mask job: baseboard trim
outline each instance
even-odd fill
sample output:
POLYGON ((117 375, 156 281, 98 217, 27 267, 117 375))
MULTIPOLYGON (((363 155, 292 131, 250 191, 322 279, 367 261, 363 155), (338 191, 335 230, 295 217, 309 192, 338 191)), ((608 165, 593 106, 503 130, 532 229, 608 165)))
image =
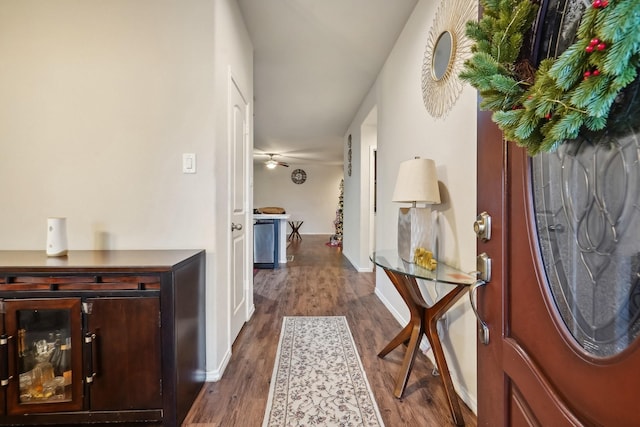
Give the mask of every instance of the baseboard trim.
POLYGON ((211 370, 207 370, 205 380, 207 382, 216 382, 220 380, 230 360, 231 356, 231 349, 228 349, 223 358, 220 364, 217 369, 211 370))
POLYGON ((374 271, 372 265, 371 265, 367 267, 360 267, 356 262, 355 264, 348 255, 343 252, 343 255, 356 271, 360 273, 369 273, 374 271))

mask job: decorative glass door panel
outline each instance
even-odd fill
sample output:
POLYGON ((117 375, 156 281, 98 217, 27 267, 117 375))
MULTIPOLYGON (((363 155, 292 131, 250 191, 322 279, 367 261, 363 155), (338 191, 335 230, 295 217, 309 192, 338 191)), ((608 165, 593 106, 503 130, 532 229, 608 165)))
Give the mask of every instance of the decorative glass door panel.
MULTIPOLYGON (((607 132, 587 136, 560 147, 556 153, 539 155, 532 159, 536 215, 540 247, 552 295, 563 321, 579 345, 590 354, 600 357, 613 356, 625 350, 640 335, 640 163, 640 123, 636 115, 630 115, 626 121, 621 120, 607 132)), ((626 94, 634 93, 625 107, 636 112, 640 101, 637 92, 640 85, 636 82, 626 94)))
POLYGON ((58 411, 77 410, 82 408, 82 383, 81 306, 81 299, 22 299, 18 300, 5 300, 5 318, 7 334, 11 337, 9 341, 8 364, 10 379, 7 392, 7 413, 12 414, 21 414, 58 411))
MULTIPOLYGON (((562 320, 580 347, 595 357, 610 357, 624 351, 640 334, 640 81, 637 77, 616 99, 609 114, 606 130, 595 132, 583 131, 578 138, 561 145, 555 153, 539 154, 532 159, 534 205, 540 249, 546 272, 549 288, 562 320)), ((545 17, 538 60, 559 55, 573 42, 583 12, 590 4, 577 0, 564 0, 550 3, 545 17)))

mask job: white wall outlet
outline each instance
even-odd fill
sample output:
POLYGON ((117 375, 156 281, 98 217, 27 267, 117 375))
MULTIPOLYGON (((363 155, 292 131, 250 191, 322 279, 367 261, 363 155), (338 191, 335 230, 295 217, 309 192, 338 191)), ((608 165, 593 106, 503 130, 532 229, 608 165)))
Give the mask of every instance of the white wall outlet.
POLYGON ((189 173, 193 174, 196 173, 196 154, 194 153, 183 153, 182 162, 182 170, 185 174, 189 173))

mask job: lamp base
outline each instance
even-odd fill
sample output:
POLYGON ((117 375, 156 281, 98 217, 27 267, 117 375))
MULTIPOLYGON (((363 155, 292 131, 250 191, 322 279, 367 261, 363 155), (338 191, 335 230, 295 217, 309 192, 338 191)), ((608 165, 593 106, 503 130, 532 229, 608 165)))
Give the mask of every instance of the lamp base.
POLYGON ((431 214, 431 209, 427 207, 412 207, 408 208, 399 208, 398 223, 397 247, 399 256, 405 261, 410 263, 414 263, 414 256, 416 248, 421 247, 431 251, 432 239, 431 214))

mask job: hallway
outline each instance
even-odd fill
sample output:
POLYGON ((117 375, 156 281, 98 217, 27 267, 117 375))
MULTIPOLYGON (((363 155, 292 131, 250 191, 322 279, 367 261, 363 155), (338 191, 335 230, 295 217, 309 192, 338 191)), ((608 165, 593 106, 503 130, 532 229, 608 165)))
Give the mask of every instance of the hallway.
MULTIPOLYGON (((294 260, 275 270, 259 270, 254 279, 255 314, 244 327, 233 346, 233 354, 222 379, 218 382, 206 383, 182 426, 187 427, 259 427, 262 423, 283 316, 303 315, 307 316, 338 315, 346 316, 371 387, 386 426, 391 427, 446 426, 453 425, 442 386, 439 379, 431 375, 432 365, 424 355, 418 354, 404 397, 399 400, 393 397, 395 376, 404 354, 401 348, 396 349, 383 360, 375 356, 402 327, 374 294, 376 276, 372 273, 358 273, 342 255, 340 248, 325 246, 329 236, 303 235, 303 240, 294 241, 287 250, 287 256, 294 256, 294 260)), ((466 426, 476 426, 476 417, 460 400, 466 426)))

